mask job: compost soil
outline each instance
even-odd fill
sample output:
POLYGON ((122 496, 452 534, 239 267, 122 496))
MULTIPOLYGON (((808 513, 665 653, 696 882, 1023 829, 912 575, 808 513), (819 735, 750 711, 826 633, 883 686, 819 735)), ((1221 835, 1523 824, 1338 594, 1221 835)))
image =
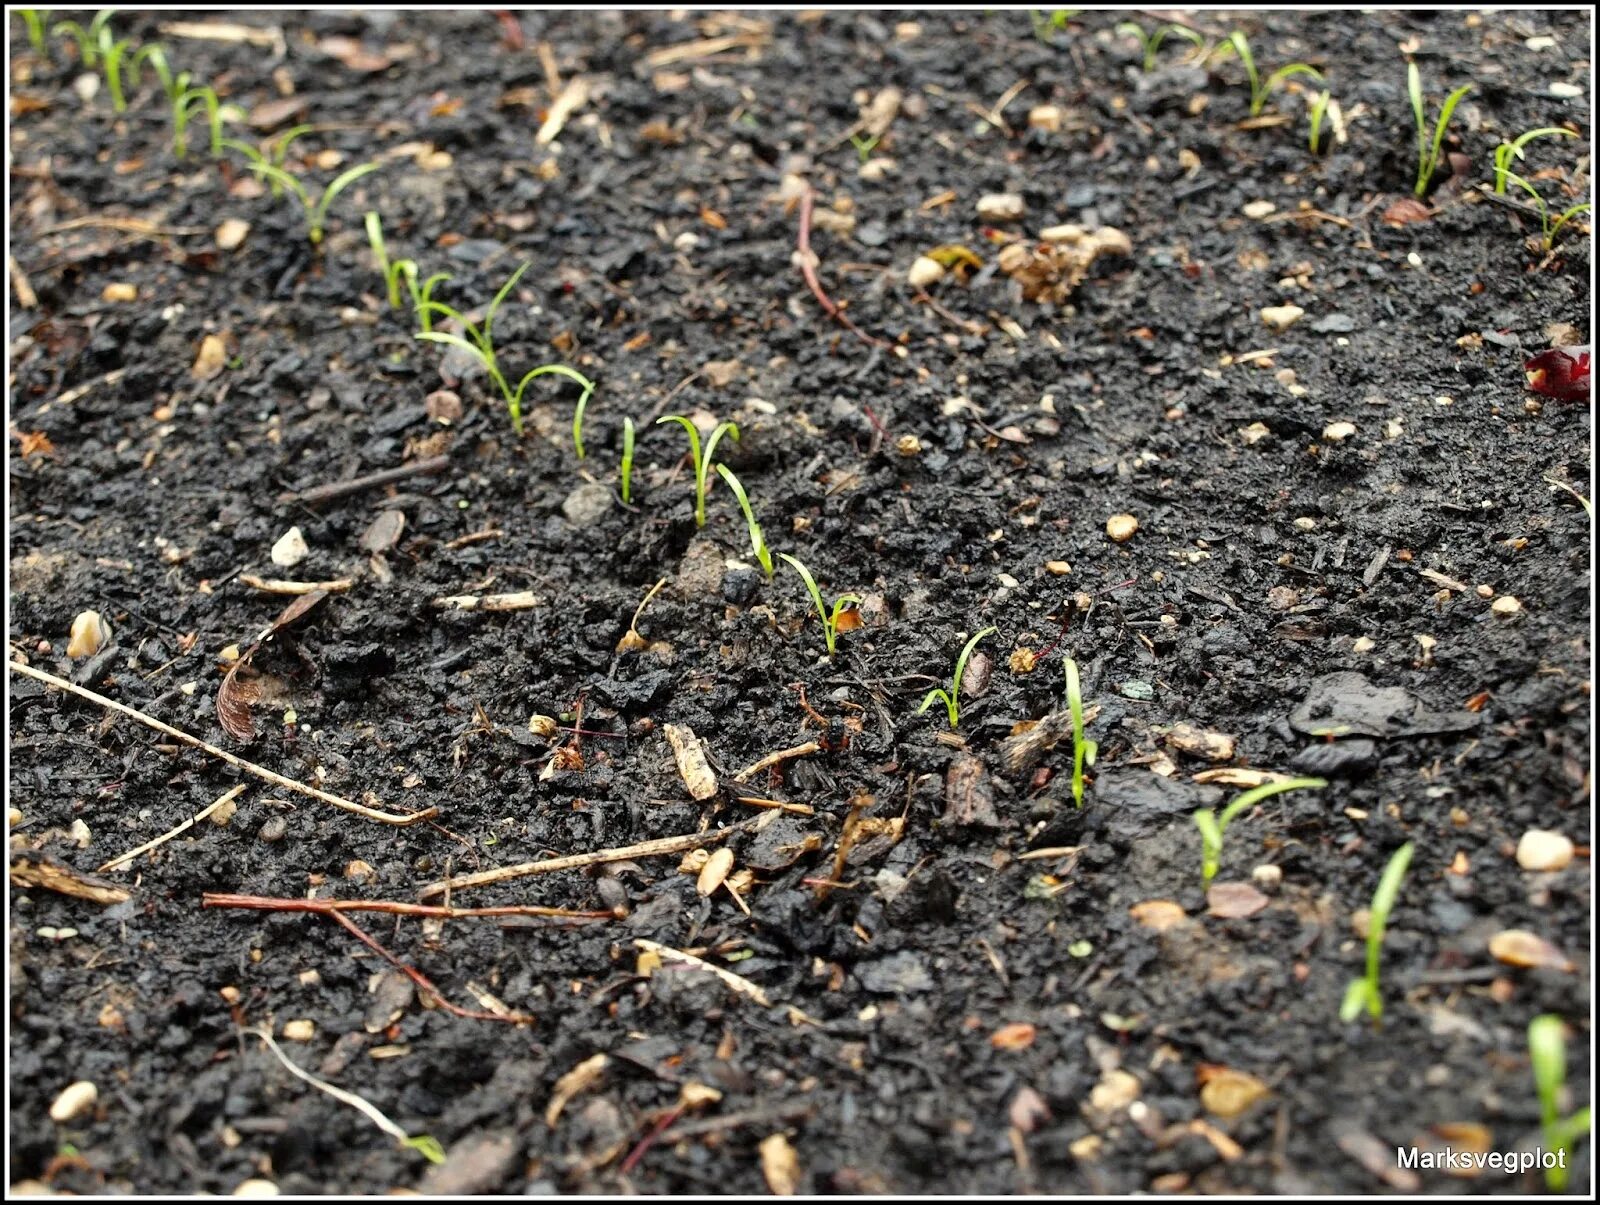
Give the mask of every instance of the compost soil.
MULTIPOLYGON (((1035 32, 1025 11, 913 14, 520 13, 291 13, 194 16, 281 35, 227 42, 161 31, 183 14, 118 13, 112 24, 245 110, 227 132, 251 144, 306 121, 286 165, 316 188, 361 161, 382 164, 333 201, 323 244, 195 120, 187 159, 174 158, 164 96, 148 74, 118 115, 59 38, 43 62, 13 28, 10 654, 342 799, 435 819, 391 828, 261 780, 87 701, 9 674, 13 880, 10 898, 12 1175, 63 1191, 228 1192, 253 1179, 289 1192, 1340 1192, 1532 1190, 1539 1180, 1400 1170, 1396 1147, 1509 1149, 1540 1142, 1525 1027, 1549 1011, 1589 1042, 1590 520, 1557 479, 1589 494, 1590 408, 1529 395, 1521 361, 1554 342, 1587 342, 1589 249, 1581 221, 1544 252, 1536 216, 1478 194, 1502 137, 1568 121, 1581 138, 1532 143, 1524 170, 1560 209, 1586 196, 1590 32, 1581 12, 1204 14, 1210 37, 1245 29, 1263 74, 1296 59, 1322 68, 1341 115, 1309 152, 1308 78, 1275 92, 1254 124, 1241 63, 1168 39, 1152 72, 1108 11, 1035 32), (354 917, 462 1010, 528 1014, 526 1024, 453 1015, 328 916, 201 908, 204 892, 407 901, 446 878, 736 824, 732 884, 703 897, 683 851, 452 890, 449 903, 616 910, 616 919, 354 917), (597 382, 575 456, 572 381, 530 382, 522 438, 484 376, 389 305, 361 224, 376 210, 391 253, 450 276, 436 297, 472 315, 526 262, 492 329, 507 375, 562 361, 597 382), (797 574, 761 572, 731 494, 714 476, 701 530, 683 433, 667 413, 737 422, 716 456, 739 474, 771 544, 862 605, 832 658, 797 574), (1063 304, 1026 300, 998 257, 1065 222, 1127 234, 1063 304), (1417 847, 1383 946, 1382 1025, 1338 1020, 1377 877, 1404 841, 1417 847), (241 782, 237 808, 100 877, 132 893, 111 905, 16 882, 19 855, 82 875, 175 827, 241 782), (1224 802, 1259 772, 1320 772, 1329 786, 1277 795, 1232 823, 1209 901, 1191 812, 1224 802), (248 651, 290 601, 245 580, 350 581, 259 646, 240 675, 253 736, 241 741, 217 716, 229 645, 248 651), (1469 81, 1420 220, 1402 206, 1416 174, 1404 55, 1419 64, 1430 108, 1469 81), (286 1057, 444 1145, 439 1167, 287 1071, 243 1026, 272 1025, 286 1057), (1076 808, 1061 658, 1077 661, 1098 755, 1076 808), (1566 870, 1525 872, 1513 854, 1526 829, 1562 831, 1581 848, 1566 870), (312 504, 295 494, 443 455, 446 468, 312 504), (691 798, 663 729, 690 728, 719 786, 691 798), (1571 960, 1517 968, 1489 953, 1500 931, 1530 930, 1571 960), (961 693, 959 727, 921 701, 985 627, 961 693), (809 187, 817 281, 860 333, 829 317, 803 279, 797 237, 809 187), (65 657, 73 617, 97 610, 113 638, 94 658, 65 657), (519 612, 447 610, 437 598, 524 592, 540 601, 519 612), (925 293, 905 283, 913 259, 936 248, 954 267, 925 293), (74 1080, 97 1085, 94 1105, 59 1123, 48 1110, 74 1080), (617 494, 624 417, 638 428, 630 505, 617 494), (808 742, 828 745, 734 783, 758 758, 808 742), (981 195, 1020 195, 1020 220, 979 217, 981 195), (268 554, 293 526, 310 552, 288 568, 268 554), (1278 331, 1259 312, 1286 304, 1305 313, 1278 331), (229 218, 250 224, 232 250, 215 233, 229 218)), ((1576 1052, 1571 1104, 1590 1099, 1576 1052)))

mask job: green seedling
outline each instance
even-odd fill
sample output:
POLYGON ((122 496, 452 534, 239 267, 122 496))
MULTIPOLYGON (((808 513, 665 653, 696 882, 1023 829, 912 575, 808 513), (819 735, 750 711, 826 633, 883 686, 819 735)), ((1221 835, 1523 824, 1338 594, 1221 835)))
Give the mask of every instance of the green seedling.
POLYGON ((314 247, 322 242, 327 215, 332 202, 339 194, 363 176, 379 169, 379 164, 370 162, 358 165, 347 170, 336 177, 328 184, 316 201, 312 200, 310 194, 298 178, 283 170, 263 161, 251 163, 250 170, 270 180, 277 180, 300 201, 307 219, 309 241, 314 247))
POLYGON ((1548 252, 1552 249, 1561 229, 1570 221, 1592 209, 1591 203, 1586 202, 1575 205, 1553 218, 1547 202, 1531 183, 1517 173, 1507 171, 1506 176, 1507 180, 1527 192, 1536 204, 1541 218, 1543 251, 1548 252))
POLYGON ((624 417, 620 477, 621 497, 625 506, 631 504, 631 486, 636 436, 635 427, 631 417, 624 417))
POLYGON ((983 639, 997 632, 997 627, 990 626, 975 634, 962 649, 956 661, 951 687, 948 692, 941 688, 935 688, 926 695, 916 713, 920 715, 927 711, 936 699, 942 699, 946 706, 950 729, 955 731, 959 722, 959 694, 968 661, 978 643, 983 639))
POLYGON ((715 427, 702 449, 699 431, 691 420, 680 415, 658 417, 656 424, 678 422, 686 431, 690 446, 690 455, 695 475, 695 492, 696 500, 695 515, 697 527, 704 527, 706 519, 705 504, 710 462, 716 446, 724 434, 729 434, 735 440, 739 439, 738 427, 732 422, 722 422, 715 427))
POLYGON ((1501 143, 1494 152, 1494 193, 1504 194, 1514 160, 1524 159, 1523 149, 1528 143, 1540 137, 1577 136, 1572 130, 1556 127, 1545 127, 1527 131, 1512 141, 1501 143))
POLYGON ((30 43, 34 51, 42 57, 48 58, 48 47, 46 33, 46 26, 52 9, 18 9, 18 14, 24 22, 30 43))
POLYGON ((1566 1069, 1566 1027, 1560 1016, 1544 1014, 1533 1019, 1528 1026, 1529 1053, 1540 1108, 1544 1145, 1548 1151, 1564 1153, 1555 1166, 1546 1166, 1544 1174, 1547 1189, 1558 1193, 1566 1190, 1577 1141, 1591 1130, 1591 1109, 1586 1106, 1564 1119, 1560 1116, 1566 1069))
POLYGON ((1142 26, 1134 22, 1122 22, 1115 27, 1116 33, 1137 38, 1143 52, 1142 64, 1144 72, 1149 73, 1155 70, 1158 60, 1158 52, 1164 40, 1170 35, 1176 35, 1188 41, 1199 50, 1205 48, 1206 40, 1201 34, 1185 26, 1174 24, 1159 25, 1147 35, 1142 26))
POLYGON ((173 131, 173 147, 175 158, 186 159, 188 151, 187 130, 196 104, 205 110, 209 130, 211 156, 220 158, 224 149, 224 126, 227 121, 240 119, 244 113, 236 106, 224 104, 212 88, 202 85, 183 89, 172 103, 173 131))
POLYGON ((1415 842, 1407 842, 1396 851, 1389 861, 1381 877, 1370 907, 1366 951, 1366 970, 1362 977, 1352 980, 1347 989, 1341 1005, 1340 1018, 1347 1023, 1356 1019, 1364 1009, 1375 1023, 1381 1020, 1383 1006, 1379 978, 1382 945, 1388 920, 1414 852, 1415 842))
POLYGON ((1272 93, 1289 79, 1298 75, 1304 75, 1321 83, 1325 79, 1320 71, 1305 63, 1291 63, 1272 72, 1264 81, 1260 79, 1255 61, 1247 39, 1242 32, 1235 31, 1224 41, 1219 49, 1229 49, 1238 56, 1246 71, 1251 90, 1250 113, 1252 118, 1260 115, 1272 93))
POLYGON ((1050 45, 1055 32, 1066 30, 1073 19, 1083 11, 1079 9, 1062 9, 1058 10, 1029 10, 1034 37, 1045 44, 1050 45))
MULTIPOLYGON (((125 59, 132 61, 129 52, 133 46, 132 39, 108 40, 101 49, 101 64, 115 112, 121 113, 126 111, 127 105, 124 87, 123 67, 125 59)), ((137 83, 136 72, 132 81, 137 83)))
POLYGON ((1077 663, 1070 656, 1064 658, 1065 687, 1068 706, 1071 718, 1074 743, 1074 759, 1072 789, 1075 805, 1081 809, 1083 802, 1085 766, 1092 767, 1098 754, 1098 743, 1084 736, 1084 709, 1082 700, 1080 677, 1077 663))
POLYGON ((827 653, 830 658, 835 654, 837 636, 841 616, 861 601, 857 595, 845 594, 836 599, 830 612, 824 602, 823 595, 809 570, 796 558, 786 553, 779 553, 780 558, 787 562, 801 576, 812 599, 823 626, 827 653))
POLYGON ((758 560, 770 581, 775 574, 771 551, 766 542, 745 491, 738 479, 725 465, 717 464, 716 470, 734 494, 747 521, 753 553, 758 560))
POLYGON ((1320 155, 1322 129, 1328 107, 1331 101, 1331 92, 1324 90, 1313 99, 1309 109, 1309 118, 1310 128, 1308 145, 1311 155, 1320 155))
POLYGON ((872 152, 881 140, 882 135, 864 136, 857 134, 850 135, 850 141, 857 151, 860 162, 864 165, 868 160, 872 152))
POLYGON ((98 12, 86 27, 76 21, 70 20, 57 23, 52 30, 58 36, 71 38, 77 44, 80 62, 83 67, 91 70, 97 68, 102 50, 114 42, 108 24, 116 9, 106 9, 98 12))
POLYGON ((1462 85, 1449 94, 1441 107, 1431 140, 1429 136, 1425 102, 1419 69, 1414 62, 1408 64, 1407 87, 1417 133, 1418 172, 1413 193, 1419 198, 1425 195, 1441 160, 1445 135, 1455 109, 1463 97, 1474 88, 1471 84, 1462 85))
POLYGON ((387 294, 391 308, 398 309, 401 304, 401 284, 403 279, 414 281, 419 269, 413 260, 390 261, 382 231, 380 215, 375 211, 368 211, 364 217, 364 223, 371 248, 385 282, 387 294))
POLYGON ((432 1164, 443 1164, 446 1160, 444 1150, 436 1139, 428 1135, 412 1136, 365 1098, 322 1080, 294 1063, 278 1046, 268 1031, 263 1028, 246 1028, 240 1032, 258 1038, 290 1073, 320 1091, 360 1112, 382 1131, 395 1139, 403 1148, 415 1150, 432 1164))
POLYGON ((1203 884, 1207 889, 1220 869, 1220 859, 1226 830, 1234 819, 1266 798, 1291 790, 1302 789, 1320 789, 1328 785, 1326 780, 1312 776, 1267 783, 1242 793, 1226 805, 1219 816, 1210 808, 1198 810, 1192 817, 1202 837, 1202 856, 1203 884))
MULTIPOLYGON (((302 124, 290 128, 277 136, 268 143, 266 162, 281 170, 285 170, 289 149, 293 142, 314 130, 314 125, 302 124)), ((279 179, 273 179, 270 184, 270 194, 275 199, 282 197, 283 185, 279 179)))
POLYGON ((192 76, 188 72, 173 74, 162 46, 157 43, 141 48, 135 52, 130 62, 130 77, 136 82, 142 75, 143 68, 147 63, 155 75, 170 106, 175 104, 182 93, 188 89, 192 76))

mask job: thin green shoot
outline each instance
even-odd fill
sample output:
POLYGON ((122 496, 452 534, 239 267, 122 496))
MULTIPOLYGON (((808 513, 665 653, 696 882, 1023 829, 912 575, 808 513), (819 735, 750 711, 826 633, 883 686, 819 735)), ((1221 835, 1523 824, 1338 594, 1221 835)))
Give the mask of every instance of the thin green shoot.
MULTIPOLYGON (((127 110, 123 70, 125 59, 131 64, 133 60, 129 53, 133 46, 132 39, 111 40, 107 30, 100 51, 101 65, 115 112, 121 113, 127 110)), ((137 73, 133 72, 134 82, 137 83, 137 73)))
POLYGON ((1379 976, 1382 946, 1389 916, 1397 899, 1401 885, 1414 853, 1415 842, 1407 842, 1397 850, 1388 863, 1381 877, 1370 907, 1366 949, 1366 968, 1363 977, 1352 980, 1347 989, 1340 1010, 1340 1019, 1347 1023, 1356 1019, 1364 1009, 1375 1023, 1381 1020, 1383 1006, 1379 976))
POLYGON ((495 365, 495 353, 492 340, 492 322, 498 310, 523 274, 531 265, 525 261, 511 276, 494 297, 485 311, 481 326, 475 325, 460 312, 442 303, 427 301, 429 312, 436 312, 455 322, 463 329, 486 363, 495 365))
POLYGON ((86 27, 73 19, 54 24, 53 31, 57 36, 69 37, 77 44, 80 62, 84 68, 92 70, 98 67, 100 54, 104 47, 110 45, 112 40, 108 25, 116 10, 106 9, 98 12, 86 27))
POLYGON ((445 1153, 437 1140, 427 1135, 412 1136, 369 1101, 359 1095, 326 1082, 297 1065, 281 1050, 265 1028, 245 1028, 241 1032, 258 1038, 289 1072, 314 1088, 359 1111, 381 1130, 395 1139, 402 1147, 415 1150, 432 1164, 443 1164, 446 1160, 445 1153))
POLYGON ((1528 1028, 1529 1053, 1540 1110, 1544 1144, 1547 1151, 1564 1153, 1565 1157, 1545 1167, 1545 1184, 1551 1192, 1565 1192, 1577 1141, 1591 1130, 1591 1110, 1587 1105, 1563 1120, 1561 1110, 1567 1063, 1565 1021, 1553 1014, 1542 1014, 1531 1021, 1528 1028))
POLYGON ((1328 785, 1326 780, 1313 777, 1302 777, 1267 783, 1242 793, 1226 805, 1219 816, 1210 808, 1198 810, 1192 817, 1202 837, 1202 857, 1203 885, 1208 888, 1219 870, 1224 837, 1228 827, 1236 817, 1265 799, 1290 790, 1323 788, 1328 785))
POLYGON ((48 48, 46 32, 46 24, 52 11, 48 9, 28 9, 17 10, 27 30, 29 41, 35 52, 41 56, 48 58, 48 48))
POLYGON ((1543 250, 1549 252, 1553 247, 1561 229, 1570 221, 1591 210, 1591 203, 1585 202, 1575 205, 1553 218, 1548 204, 1532 183, 1517 173, 1507 171, 1506 179, 1529 194, 1538 208, 1541 217, 1543 250))
POLYGON ((1074 756, 1072 789, 1075 805, 1081 809, 1083 805, 1084 783, 1084 769, 1094 765, 1098 752, 1098 743, 1084 736, 1084 711, 1078 665, 1072 657, 1064 657, 1065 691, 1072 724, 1074 743, 1074 756))
POLYGON ((368 211, 364 216, 364 225, 372 251, 385 284, 390 307, 397 310, 401 304, 401 280, 405 273, 405 265, 410 265, 412 271, 416 271, 416 265, 410 260, 390 261, 383 234, 380 215, 375 211, 368 211))
POLYGON ((997 632, 997 627, 990 626, 975 634, 962 649, 956 661, 951 687, 948 692, 941 688, 935 688, 926 695, 916 713, 920 715, 927 711, 936 699, 942 699, 946 706, 950 730, 955 730, 959 723, 959 695, 967 664, 977 644, 986 637, 997 632))
POLYGON ((1494 152, 1494 169, 1495 175, 1494 190, 1495 194, 1504 194, 1514 160, 1522 160, 1524 156, 1523 149, 1529 142, 1540 137, 1577 136, 1573 130, 1557 127, 1544 127, 1527 131, 1511 141, 1501 143, 1494 152))
POLYGON ((343 191, 363 176, 379 169, 379 164, 370 162, 357 165, 340 174, 329 183, 316 201, 312 200, 307 190, 298 178, 280 168, 265 162, 252 162, 250 169, 259 175, 282 183, 301 203, 308 222, 308 238, 313 246, 319 245, 323 238, 326 220, 332 201, 343 191))
POLYGON ((432 314, 439 303, 431 301, 433 290, 439 285, 452 279, 449 273, 434 273, 419 283, 420 270, 411 260, 405 260, 400 262, 405 268, 404 277, 407 289, 411 297, 416 316, 423 333, 432 333, 432 314))
POLYGON ((1056 10, 1029 10, 1034 37, 1045 44, 1050 46, 1055 31, 1065 31, 1073 19, 1081 13, 1082 9, 1060 9, 1056 10))
POLYGON ((169 105, 175 104, 182 93, 188 89, 192 76, 186 72, 174 75, 167 60, 164 49, 159 43, 139 48, 130 61, 130 77, 136 82, 142 75, 143 67, 148 64, 156 76, 169 105))
POLYGON ((1463 97, 1474 88, 1472 84, 1463 85, 1451 92, 1441 107, 1430 141, 1425 102, 1418 66, 1413 62, 1408 64, 1407 88, 1417 133, 1418 172, 1413 193, 1419 198, 1424 197, 1441 160, 1445 135, 1455 109, 1463 97))
POLYGON ((631 417, 624 416, 623 426, 622 449, 620 472, 620 488, 623 505, 631 505, 631 485, 636 437, 635 427, 631 417))
POLYGON ((724 434, 729 434, 735 440, 739 439, 738 427, 733 422, 722 422, 715 427, 702 449, 699 431, 690 419, 681 415, 662 416, 656 420, 657 424, 673 422, 679 423, 686 431, 690 446, 690 456, 695 475, 695 494, 696 498, 695 515, 697 527, 704 527, 706 519, 705 503, 710 463, 717 444, 724 434))
POLYGON ((1577 492, 1572 485, 1551 475, 1546 475, 1542 478, 1549 484, 1562 489, 1573 496, 1583 508, 1585 512, 1592 521, 1594 515, 1592 502, 1577 492))
POLYGON ((1187 40, 1197 48, 1205 48, 1206 40, 1200 33, 1185 26, 1174 24, 1157 25, 1148 35, 1138 23, 1129 21, 1118 24, 1115 28, 1116 33, 1137 38, 1143 52, 1142 65, 1144 73, 1154 72, 1157 64, 1160 46, 1169 35, 1177 35, 1187 40))
POLYGON ((882 135, 864 136, 857 134, 850 135, 850 141, 857 151, 860 162, 864 165, 868 160, 872 151, 881 142, 882 135))
POLYGON ((1308 147, 1312 155, 1320 155, 1322 129, 1331 98, 1331 92, 1325 89, 1314 98, 1309 108, 1309 120, 1310 126, 1308 147))
POLYGON ((837 634, 840 616, 848 608, 861 602, 860 597, 854 594, 845 594, 836 599, 831 610, 825 605, 822 593, 810 571, 796 558, 786 553, 779 553, 780 558, 787 562, 802 578, 815 606, 823 627, 827 652, 830 658, 835 655, 837 634))
POLYGON ((184 89, 172 103, 173 129, 173 146, 175 157, 181 160, 186 158, 188 149, 187 128, 192 116, 194 106, 198 105, 205 110, 210 136, 210 151, 214 158, 222 157, 225 122, 244 116, 237 106, 225 105, 211 87, 201 85, 184 89))
POLYGON ((745 490, 735 474, 724 465, 718 463, 716 470, 734 494, 746 519, 753 552, 770 582, 774 575, 774 567, 771 550, 766 543, 760 526, 755 516, 745 490))
MULTIPOLYGON (((294 126, 278 135, 269 142, 267 161, 272 165, 285 171, 289 149, 293 142, 307 134, 314 131, 315 127, 308 123, 294 126)), ((275 179, 270 184, 270 194, 275 199, 281 197, 283 186, 281 182, 275 179)))
POLYGON ((1243 32, 1236 31, 1225 41, 1238 56, 1246 71, 1251 90, 1250 117, 1256 117, 1260 115, 1274 90, 1294 76, 1303 75, 1322 83, 1325 78, 1320 71, 1306 63, 1291 63, 1272 72, 1264 81, 1260 79, 1252 51, 1243 32))

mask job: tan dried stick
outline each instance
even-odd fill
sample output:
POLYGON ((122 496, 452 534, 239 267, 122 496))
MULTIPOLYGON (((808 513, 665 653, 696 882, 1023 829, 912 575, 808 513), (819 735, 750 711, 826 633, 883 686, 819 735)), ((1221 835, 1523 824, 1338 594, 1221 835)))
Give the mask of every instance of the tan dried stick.
POLYGON ((97 869, 101 873, 115 869, 119 869, 137 857, 152 850, 169 841, 208 817, 244 792, 248 785, 241 783, 232 788, 199 812, 164 834, 107 862, 97 869))

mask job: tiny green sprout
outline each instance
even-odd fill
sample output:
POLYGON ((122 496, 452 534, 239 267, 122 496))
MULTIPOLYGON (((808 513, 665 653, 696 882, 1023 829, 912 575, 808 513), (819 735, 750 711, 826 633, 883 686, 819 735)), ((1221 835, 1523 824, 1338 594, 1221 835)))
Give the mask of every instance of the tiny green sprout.
POLYGON ((1577 137, 1573 130, 1557 127, 1543 127, 1527 131, 1513 140, 1499 144, 1494 153, 1495 193, 1504 194, 1511 171, 1513 160, 1520 160, 1524 158, 1523 148, 1530 142, 1541 137, 1577 137))
POLYGON ((1472 84, 1463 85, 1452 91, 1442 105, 1430 140, 1429 136, 1425 101, 1418 66, 1413 62, 1407 65, 1407 88, 1417 133, 1418 172, 1413 192, 1419 198, 1424 197, 1441 160, 1445 135, 1455 109, 1463 97, 1474 88, 1472 84))
POLYGON ((1543 477, 1544 481, 1554 487, 1560 488, 1570 494, 1582 507, 1592 521, 1594 515, 1592 502, 1577 492, 1572 485, 1548 474, 1543 477))
POLYGON ((1071 718, 1074 743, 1074 759, 1072 789, 1075 805, 1081 809, 1083 802, 1085 766, 1093 767, 1098 753, 1098 743, 1084 736, 1084 709, 1082 700, 1079 670, 1076 661, 1069 656, 1064 658, 1065 688, 1067 701, 1071 718))
POLYGON ((631 505, 631 486, 636 436, 635 427, 631 417, 624 416, 620 473, 620 483, 621 495, 624 505, 631 505))
POLYGON ((52 9, 17 9, 17 11, 27 30, 29 41, 35 52, 43 57, 48 57, 48 47, 46 35, 46 25, 52 9))
POLYGON ((385 284, 391 308, 398 309, 402 301, 400 288, 403 277, 413 282, 418 269, 413 260, 392 261, 388 254, 383 234, 380 215, 375 211, 369 211, 364 216, 364 224, 372 251, 385 284))
POLYGON ((130 63, 130 75, 135 81, 142 76, 143 67, 147 64, 155 74, 169 105, 175 103, 180 95, 188 88, 191 78, 190 72, 181 73, 175 76, 171 70, 163 47, 157 43, 141 48, 134 53, 130 63))
POLYGON ((862 601, 856 594, 845 594, 836 599, 830 612, 826 606, 821 591, 809 570, 796 558, 786 553, 779 553, 780 558, 787 562, 801 576, 812 599, 823 626, 827 653, 830 658, 835 654, 837 633, 840 617, 849 607, 862 601))
MULTIPOLYGON (((125 59, 132 66, 135 56, 129 54, 134 45, 131 39, 111 40, 107 31, 100 49, 101 65, 115 112, 121 113, 127 110, 123 70, 125 59)), ((131 73, 133 83, 137 83, 137 71, 131 73)))
POLYGON ((1324 77, 1320 71, 1306 63, 1291 63, 1272 72, 1264 81, 1260 79, 1255 61, 1247 39, 1242 32, 1234 31, 1224 43, 1238 56, 1246 71, 1251 90, 1250 113, 1252 118, 1260 115, 1273 91, 1295 75, 1303 75, 1323 83, 1324 77))
POLYGON ((1560 1117, 1566 1070, 1566 1024, 1560 1017, 1553 1014, 1543 1014, 1533 1019, 1528 1026, 1529 1053, 1541 1115, 1541 1124, 1546 1150, 1563 1153, 1554 1165, 1545 1165, 1546 1187, 1553 1192, 1564 1192, 1568 1183, 1568 1175, 1577 1141, 1591 1130, 1591 1109, 1586 1106, 1564 1119, 1560 1117))
POLYGON ((1310 125, 1308 145, 1311 155, 1320 155, 1322 129, 1328 107, 1331 101, 1331 92, 1325 89, 1314 98, 1309 108, 1309 121, 1310 125))
POLYGON ((1366 950, 1366 969, 1364 975, 1351 981, 1341 1004, 1340 1019, 1347 1023, 1356 1019, 1364 1009, 1375 1023, 1381 1019, 1383 1007, 1379 976, 1382 945, 1388 920, 1414 852, 1415 842, 1407 842, 1396 851, 1389 861, 1381 877, 1370 906, 1366 950))
POLYGON ((860 162, 864 165, 868 160, 873 150, 880 143, 882 135, 864 136, 857 134, 850 135, 850 141, 857 151, 860 162))
POLYGON ((1148 35, 1139 23, 1129 21, 1118 24, 1115 28, 1115 33, 1136 38, 1143 50, 1142 65, 1144 73, 1154 72, 1157 64, 1160 46, 1169 35, 1178 35, 1199 49, 1205 47, 1205 38, 1197 32, 1185 26, 1174 24, 1157 25, 1148 35))
MULTIPOLYGON (((267 162, 280 169, 285 169, 290 146, 298 139, 314 131, 315 127, 307 123, 294 126, 278 135, 270 141, 267 162)), ((282 196, 283 186, 279 180, 273 179, 270 186, 271 196, 276 199, 282 196)))
POLYGON ((1236 817, 1265 799, 1287 791, 1301 789, 1319 789, 1328 786, 1326 779, 1303 777, 1267 783, 1242 793, 1225 806, 1219 817, 1212 808, 1198 810, 1192 817, 1202 837, 1202 855, 1203 885, 1208 888, 1219 870, 1225 832, 1236 817))
POLYGON ((686 431, 690 447, 690 456, 695 475, 695 492, 696 500, 695 515, 697 527, 703 527, 706 521, 705 502, 710 462, 717 444, 725 433, 736 440, 740 439, 737 426, 731 422, 722 422, 715 427, 702 449, 699 431, 688 417, 678 415, 658 417, 656 424, 678 422, 686 431))
POLYGON ((204 85, 184 88, 172 102, 173 132, 173 148, 175 157, 181 160, 186 158, 188 149, 187 128, 195 105, 202 107, 206 114, 210 136, 210 151, 214 158, 222 157, 225 123, 243 115, 236 106, 224 105, 213 89, 204 85))
POLYGON ((80 62, 84 68, 92 70, 98 66, 101 50, 113 42, 109 29, 109 21, 116 10, 106 9, 98 12, 91 20, 87 28, 76 21, 70 20, 57 23, 52 30, 57 36, 70 37, 78 46, 80 62))
POLYGON ((299 179, 282 169, 265 162, 252 162, 250 169, 259 175, 281 182, 300 202, 306 215, 308 226, 308 239, 314 247, 322 242, 327 215, 332 202, 340 193, 360 178, 379 169, 379 164, 371 162, 360 164, 347 170, 336 177, 329 183, 315 202, 299 179))
POLYGON ((1588 202, 1577 204, 1553 218, 1547 203, 1543 197, 1531 183, 1519 174, 1508 171, 1506 175, 1507 180, 1527 192, 1537 206, 1541 217, 1543 250, 1549 252, 1553 247, 1561 229, 1570 221, 1582 214, 1590 211, 1592 207, 1588 202))
POLYGON ((1045 44, 1050 45, 1055 32, 1066 30, 1073 19, 1081 13, 1082 9, 1060 9, 1056 10, 1029 10, 1034 37, 1045 44))
POLYGON ((948 692, 941 688, 935 688, 927 694, 915 714, 920 715, 927 711, 936 699, 942 699, 945 703, 950 729, 955 730, 959 723, 959 696, 962 682, 968 661, 977 644, 986 637, 997 632, 997 627, 990 626, 975 634, 962 649, 956 661, 951 687, 948 692))
MULTIPOLYGON (((724 465, 718 463, 716 470, 734 494, 746 519, 753 553, 758 560, 770 581, 775 574, 771 551, 766 542, 743 486, 733 472, 724 465)), ((630 428, 625 428, 625 435, 630 428)))

